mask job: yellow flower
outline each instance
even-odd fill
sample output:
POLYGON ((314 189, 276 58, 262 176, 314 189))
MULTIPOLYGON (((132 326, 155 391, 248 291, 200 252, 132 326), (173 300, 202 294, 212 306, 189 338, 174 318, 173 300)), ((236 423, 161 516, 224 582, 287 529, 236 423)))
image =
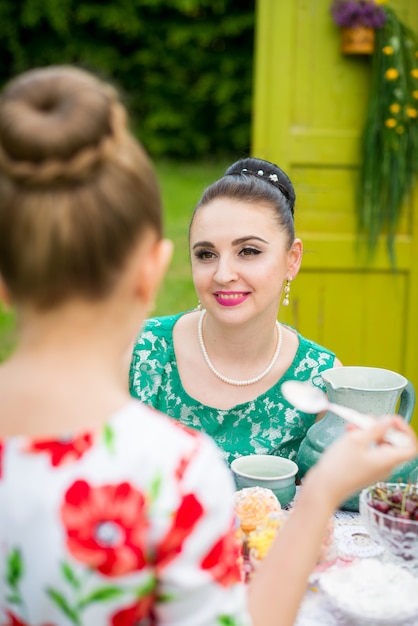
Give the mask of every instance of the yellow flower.
POLYGON ((418 110, 412 107, 407 107, 406 112, 407 116, 411 118, 417 118, 418 114, 418 110))
POLYGON ((418 69, 412 69, 411 72, 411 76, 415 78, 418 78, 418 69))
POLYGON ((414 90, 412 93, 412 95, 414 99, 418 99, 418 90, 414 90))
POLYGON ((385 120, 385 123, 386 127, 390 128, 394 128, 397 124, 397 121, 393 118, 389 118, 385 120))
POLYGON ((391 55, 395 52, 394 51, 392 46, 385 46, 384 48, 383 46, 382 52, 386 55, 391 55))
MULTIPOLYGON (((385 73, 385 78, 388 80, 394 80, 398 78, 399 74, 398 70, 395 68, 389 68, 385 73)), ((417 78, 418 76, 418 69, 417 71, 417 78)))
POLYGON ((404 127, 400 125, 396 127, 396 132, 399 134, 403 134, 404 132, 404 127))
POLYGON ((382 5, 386 4, 387 0, 375 0, 375 4, 380 5, 382 5))
POLYGON ((395 114, 399 112, 401 107, 400 106, 398 103, 394 103, 388 107, 391 113, 395 114))

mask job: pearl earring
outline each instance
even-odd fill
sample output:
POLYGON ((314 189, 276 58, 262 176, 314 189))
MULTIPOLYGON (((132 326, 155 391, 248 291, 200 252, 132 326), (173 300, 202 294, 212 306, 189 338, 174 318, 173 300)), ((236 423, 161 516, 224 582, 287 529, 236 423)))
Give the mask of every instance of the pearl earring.
POLYGON ((284 289, 285 296, 282 304, 284 305, 282 306, 288 306, 289 304, 289 300, 290 286, 292 279, 292 277, 288 277, 284 289))

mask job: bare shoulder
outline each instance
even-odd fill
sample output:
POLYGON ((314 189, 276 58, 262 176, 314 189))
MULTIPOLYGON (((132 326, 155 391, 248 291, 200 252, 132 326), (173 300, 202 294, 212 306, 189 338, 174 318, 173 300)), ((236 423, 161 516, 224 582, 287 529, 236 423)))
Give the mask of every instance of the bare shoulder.
POLYGON ((183 343, 196 334, 197 324, 200 312, 196 310, 192 310, 181 315, 176 322, 173 328, 173 335, 175 343, 183 343))
POLYGON ((176 322, 173 328, 173 338, 174 350, 181 374, 181 378, 185 377, 191 364, 194 368, 198 360, 198 337, 197 328, 200 312, 193 310, 182 315, 176 322))
POLYGON ((290 345, 292 345, 297 347, 299 344, 299 339, 298 332, 292 327, 285 324, 281 324, 282 331, 283 335, 283 340, 287 342, 290 345))
POLYGON ((298 334, 294 328, 282 324, 281 326, 283 335, 281 355, 278 372, 280 376, 290 367, 294 359, 299 347, 299 338, 298 334))

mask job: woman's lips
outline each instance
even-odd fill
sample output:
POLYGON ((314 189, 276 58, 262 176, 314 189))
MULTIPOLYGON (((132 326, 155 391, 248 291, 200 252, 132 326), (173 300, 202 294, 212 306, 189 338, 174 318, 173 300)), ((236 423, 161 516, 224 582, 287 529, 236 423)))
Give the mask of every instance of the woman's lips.
POLYGON ((222 306, 232 307, 240 304, 246 300, 249 294, 248 292, 242 293, 244 292, 215 292, 214 295, 218 303, 222 306))

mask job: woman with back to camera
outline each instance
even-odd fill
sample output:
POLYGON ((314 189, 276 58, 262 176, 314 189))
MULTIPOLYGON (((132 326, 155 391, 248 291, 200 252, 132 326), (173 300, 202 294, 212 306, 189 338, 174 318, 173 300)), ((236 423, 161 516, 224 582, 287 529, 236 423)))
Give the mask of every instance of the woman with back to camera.
POLYGON ((275 454, 293 459, 306 432, 318 416, 299 412, 285 400, 281 392, 282 382, 291 379, 306 381, 325 389, 319 372, 341 364, 332 352, 303 337, 293 329, 277 321, 280 305, 289 303, 291 284, 299 270, 302 257, 302 241, 295 237, 294 222, 295 191, 289 177, 276 165, 259 159, 247 158, 230 165, 225 175, 206 189, 196 207, 190 224, 189 239, 193 281, 202 309, 147 321, 135 345, 130 370, 130 386, 132 395, 176 418, 184 424, 208 432, 221 448, 227 461, 245 454, 275 454))
POLYGON ((417 454, 414 433, 394 417, 369 430, 349 433, 332 446, 308 475, 290 522, 286 524, 248 590, 240 581, 233 527, 233 481, 214 444, 206 435, 191 431, 130 397, 120 366, 132 337, 151 308, 157 285, 170 258, 171 245, 161 237, 161 202, 155 174, 145 154, 126 127, 125 112, 113 88, 85 72, 66 66, 29 71, 9 83, 0 95, 0 270, 4 294, 14 305, 18 319, 18 344, 12 356, 0 366, 0 625, 5 626, 138 626, 212 626, 229 625, 292 626, 332 510, 352 491, 389 473, 393 466, 417 454), (380 443, 390 423, 410 434, 410 447, 399 449, 380 443))

